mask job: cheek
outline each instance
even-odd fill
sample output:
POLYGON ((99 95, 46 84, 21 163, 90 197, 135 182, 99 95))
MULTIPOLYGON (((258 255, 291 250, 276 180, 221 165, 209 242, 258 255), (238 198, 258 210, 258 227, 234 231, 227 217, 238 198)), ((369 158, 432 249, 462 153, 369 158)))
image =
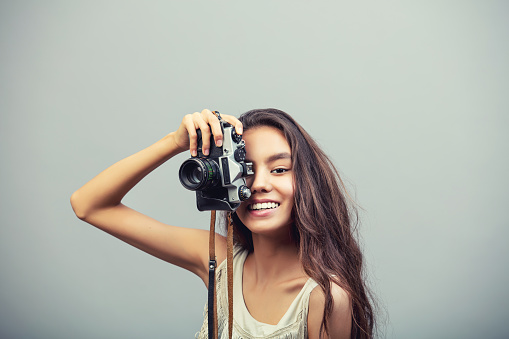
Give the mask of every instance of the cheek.
POLYGON ((243 222, 243 218, 247 212, 247 204, 245 203, 241 203, 241 204, 234 213, 235 213, 240 220, 242 222, 243 222))
POLYGON ((293 199, 295 192, 295 190, 294 181, 292 177, 291 179, 289 179, 282 185, 282 189, 286 197, 293 199))
POLYGON ((294 206, 294 201, 295 189, 294 182, 293 179, 289 185, 288 190, 288 194, 291 204, 291 208, 293 212, 294 206))

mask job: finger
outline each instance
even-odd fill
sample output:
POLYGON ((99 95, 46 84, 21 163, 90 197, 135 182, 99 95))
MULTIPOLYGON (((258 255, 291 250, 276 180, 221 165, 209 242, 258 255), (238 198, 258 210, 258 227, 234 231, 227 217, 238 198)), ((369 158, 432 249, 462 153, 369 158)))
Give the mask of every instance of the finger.
POLYGON ((193 116, 189 114, 184 117, 183 122, 189 136, 189 148, 192 156, 197 156, 197 139, 196 126, 193 120, 193 116))
POLYGON ((216 146, 221 147, 223 142, 223 133, 222 131, 220 122, 216 115, 209 110, 206 109, 202 111, 202 114, 210 126, 212 134, 213 135, 216 146))
POLYGON ((221 115, 222 118, 229 123, 235 127, 235 130, 237 134, 242 135, 243 131, 243 126, 241 122, 236 117, 229 115, 221 115))
POLYGON ((202 147, 202 153, 205 155, 209 155, 210 145, 210 138, 211 134, 209 125, 208 124, 203 118, 202 114, 197 112, 193 114, 193 119, 195 123, 201 131, 202 147))

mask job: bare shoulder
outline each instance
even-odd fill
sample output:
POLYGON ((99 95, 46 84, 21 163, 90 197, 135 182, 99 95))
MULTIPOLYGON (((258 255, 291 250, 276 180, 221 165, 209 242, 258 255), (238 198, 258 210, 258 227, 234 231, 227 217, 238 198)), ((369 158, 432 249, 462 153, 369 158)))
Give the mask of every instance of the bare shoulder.
MULTIPOLYGON (((335 283, 331 281, 331 292, 333 300, 333 307, 331 315, 328 322, 329 330, 328 338, 350 338, 351 326, 351 304, 350 297, 346 291, 335 283)), ((309 339, 319 339, 320 329, 324 312, 325 300, 325 295, 321 288, 318 285, 311 293, 309 301, 308 316, 308 335, 309 339)))

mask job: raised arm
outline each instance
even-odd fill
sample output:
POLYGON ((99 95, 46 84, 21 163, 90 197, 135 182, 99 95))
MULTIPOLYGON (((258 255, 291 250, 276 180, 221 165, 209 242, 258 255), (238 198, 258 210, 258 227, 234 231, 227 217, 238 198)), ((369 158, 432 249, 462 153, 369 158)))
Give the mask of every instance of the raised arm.
MULTIPOLYGON (((208 148, 209 135, 213 133, 216 144, 220 144, 223 139, 218 119, 208 109, 202 112, 186 115, 178 129, 150 146, 114 164, 99 174, 71 195, 71 204, 74 211, 79 218, 120 239, 150 254, 195 273, 207 284, 208 264, 208 231, 178 227, 167 225, 134 210, 122 204, 123 197, 144 177, 173 156, 188 149, 196 155, 197 143, 196 129, 201 129, 203 136, 203 149, 208 148)), ((224 260, 226 253, 225 239, 218 235, 216 239, 216 250, 218 262, 224 260)), ((238 133, 242 134, 242 125, 234 116, 222 115, 223 119, 235 126, 238 133)))

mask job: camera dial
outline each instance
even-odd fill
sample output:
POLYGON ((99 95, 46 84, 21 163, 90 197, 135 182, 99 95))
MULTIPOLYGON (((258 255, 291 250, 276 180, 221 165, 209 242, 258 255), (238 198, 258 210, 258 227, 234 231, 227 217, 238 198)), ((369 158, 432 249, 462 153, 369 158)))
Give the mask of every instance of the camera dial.
POLYGON ((246 152, 244 147, 240 147, 242 148, 237 148, 234 152, 234 157, 237 162, 241 162, 245 161, 246 152))
POLYGON ((232 140, 236 143, 240 143, 242 139, 242 136, 236 133, 235 129, 232 129, 232 140))
POLYGON ((239 199, 242 201, 244 201, 250 198, 251 194, 251 192, 250 190, 247 186, 243 185, 239 187, 238 191, 239 199))

